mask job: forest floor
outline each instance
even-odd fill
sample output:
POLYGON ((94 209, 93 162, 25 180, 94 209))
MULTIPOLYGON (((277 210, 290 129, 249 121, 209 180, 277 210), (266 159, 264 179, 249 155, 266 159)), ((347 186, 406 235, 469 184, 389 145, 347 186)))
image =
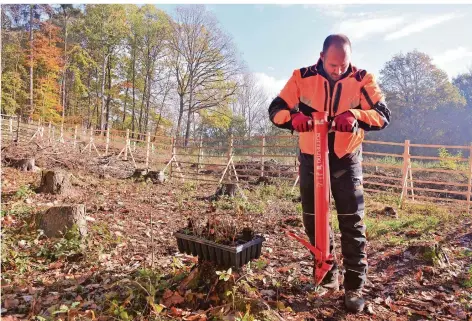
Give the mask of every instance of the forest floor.
MULTIPOLYGON (((104 175, 97 169, 100 162, 75 158, 64 152, 36 162, 42 168, 66 168, 73 176, 73 191, 64 195, 54 195, 35 192, 41 180, 41 172, 24 172, 2 165, 2 237, 1 314, 3 320, 31 319, 98 320, 292 320, 472 320, 472 217, 459 207, 453 208, 436 204, 407 201, 401 209, 397 208, 398 197, 387 194, 366 193, 366 214, 369 273, 364 293, 367 303, 363 312, 357 315, 346 312, 343 303, 344 290, 326 293, 310 290, 313 261, 308 251, 296 241, 287 237, 284 232, 287 227, 304 236, 297 192, 292 193, 290 184, 244 185, 243 192, 246 197, 223 198, 212 202, 202 198, 215 193, 216 185, 175 180, 161 184, 141 179, 104 175), (221 270, 189 255, 179 253, 174 232, 186 227, 189 219, 229 217, 239 219, 241 226, 248 226, 265 238, 260 257, 239 269, 221 270), (36 218, 39 213, 52 206, 62 204, 85 204, 88 233, 84 239, 76 233, 63 238, 46 238, 38 229, 36 218), (390 206, 397 212, 393 216, 390 206)), ((332 219, 336 237, 336 254, 341 266, 340 236, 334 209, 332 219)), ((131 163, 113 160, 115 168, 124 168, 132 175, 131 163)))

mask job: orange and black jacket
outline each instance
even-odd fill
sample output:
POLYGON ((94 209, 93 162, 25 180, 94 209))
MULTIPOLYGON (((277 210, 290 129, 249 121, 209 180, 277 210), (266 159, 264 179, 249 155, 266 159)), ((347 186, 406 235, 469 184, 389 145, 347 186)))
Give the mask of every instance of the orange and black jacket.
MULTIPOLYGON (((272 123, 278 127, 293 130, 291 123, 291 114, 299 111, 309 116, 316 111, 324 111, 328 113, 329 122, 336 116, 348 110, 355 116, 359 124, 359 129, 357 133, 337 132, 329 135, 329 150, 339 158, 358 151, 364 138, 364 131, 379 130, 385 128, 390 120, 390 111, 387 107, 382 93, 372 74, 351 65, 339 81, 333 82, 327 77, 320 59, 316 65, 295 70, 283 89, 278 96, 272 102, 269 107, 269 116, 272 123)), ((299 145, 301 153, 314 155, 313 137, 314 133, 311 131, 299 133, 299 145)))

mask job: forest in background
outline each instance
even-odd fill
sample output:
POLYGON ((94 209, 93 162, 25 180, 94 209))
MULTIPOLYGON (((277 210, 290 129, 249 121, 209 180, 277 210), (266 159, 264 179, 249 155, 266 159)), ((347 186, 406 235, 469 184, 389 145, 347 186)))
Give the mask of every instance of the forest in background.
MULTIPOLYGON (((216 17, 202 5, 179 6, 170 14, 151 5, 99 4, 74 5, 17 4, 13 5, 2 5, 1 19, 2 55, 1 63, 2 97, 2 114, 19 115, 23 119, 51 121, 55 123, 77 124, 98 129, 129 129, 134 132, 148 132, 182 137, 186 142, 191 138, 225 138, 230 134, 249 137, 258 134, 273 135, 281 132, 268 121, 267 109, 271 99, 247 67, 230 34, 221 28, 216 17)), ((403 141, 407 139, 417 143, 464 145, 472 143, 472 66, 465 72, 450 79, 446 72, 437 67, 428 54, 415 50, 388 57, 377 78, 386 95, 388 105, 392 112, 392 124, 385 130, 368 134, 367 138, 389 141, 403 141)))

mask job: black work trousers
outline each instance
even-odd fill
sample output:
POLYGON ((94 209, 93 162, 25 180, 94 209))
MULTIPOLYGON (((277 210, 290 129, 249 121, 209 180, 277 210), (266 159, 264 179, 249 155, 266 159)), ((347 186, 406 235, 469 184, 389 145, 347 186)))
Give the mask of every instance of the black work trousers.
MULTIPOLYGON (((365 225, 363 221, 364 213, 364 202, 362 182, 362 168, 360 158, 356 155, 339 159, 330 152, 329 157, 331 190, 335 203, 341 236, 341 247, 344 267, 346 271, 344 277, 344 286, 346 290, 356 290, 362 288, 366 280, 367 266, 365 225)), ((306 233, 313 245, 315 238, 314 215, 314 178, 313 155, 299 154, 300 163, 299 172, 301 198, 303 211, 303 221, 306 233)), ((330 235, 330 251, 334 256, 334 239, 332 229, 330 235)), ((337 264, 335 263, 331 272, 337 271, 337 264)))

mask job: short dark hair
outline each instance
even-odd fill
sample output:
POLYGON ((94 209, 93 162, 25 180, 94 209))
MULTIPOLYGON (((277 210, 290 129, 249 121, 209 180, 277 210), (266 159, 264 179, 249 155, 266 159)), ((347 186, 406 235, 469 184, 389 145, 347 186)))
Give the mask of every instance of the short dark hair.
POLYGON ((346 44, 347 45, 351 48, 351 43, 349 39, 346 35, 342 34, 333 34, 328 36, 325 40, 323 44, 323 52, 326 53, 330 46, 334 45, 339 48, 343 48, 346 44))

